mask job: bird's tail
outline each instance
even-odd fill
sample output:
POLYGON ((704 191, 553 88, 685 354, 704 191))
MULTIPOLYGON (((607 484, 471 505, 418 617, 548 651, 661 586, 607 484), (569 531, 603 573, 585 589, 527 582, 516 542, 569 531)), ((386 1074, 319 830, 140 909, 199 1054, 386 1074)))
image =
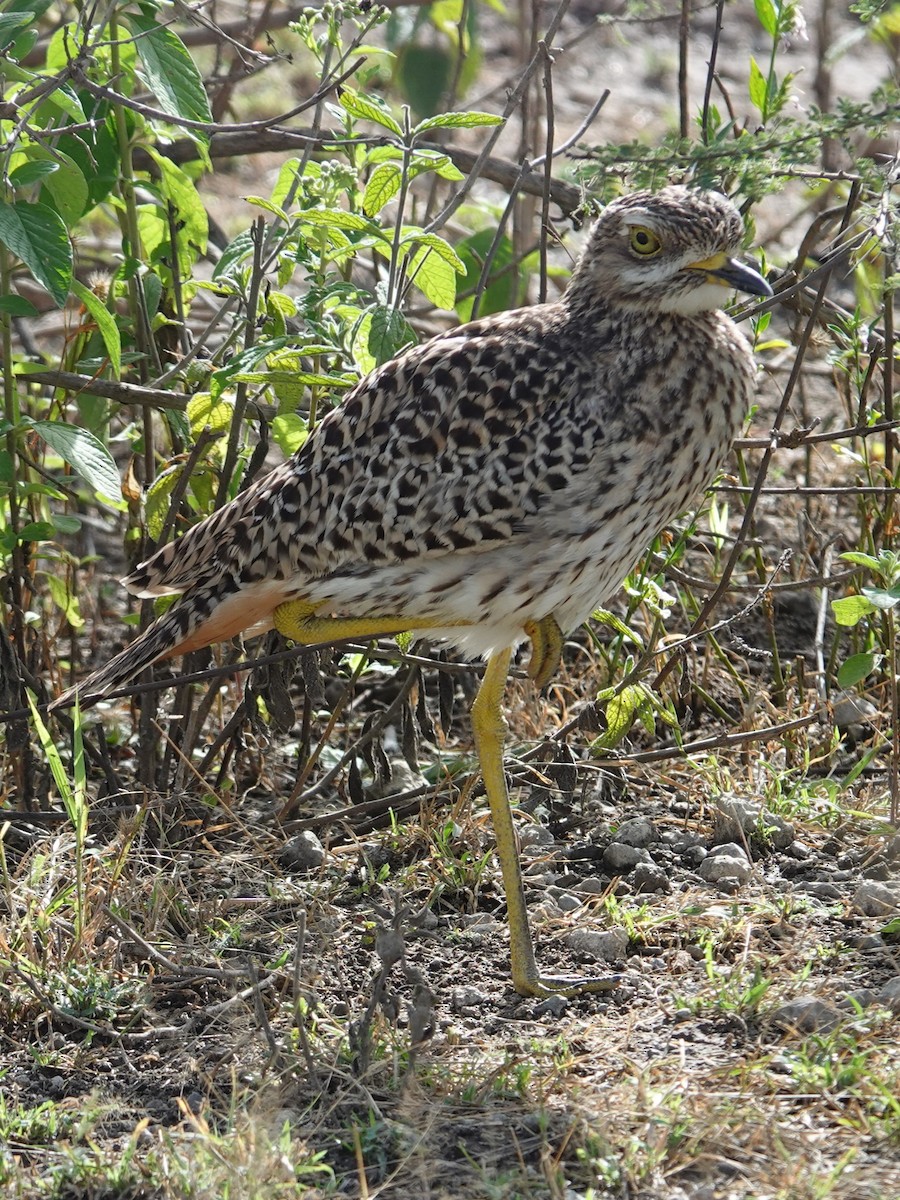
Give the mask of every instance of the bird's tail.
POLYGON ((55 699, 50 709, 69 707, 77 700, 82 708, 90 707, 113 691, 129 683, 155 662, 180 652, 180 646, 185 637, 185 615, 183 609, 183 600, 179 600, 162 616, 128 646, 102 667, 55 699))
POLYGON ((201 585, 194 586, 177 599, 165 613, 125 649, 75 687, 69 689, 54 701, 50 708, 72 706, 77 695, 81 708, 89 707, 115 690, 124 686, 155 662, 231 638, 240 633, 259 634, 272 627, 272 615, 278 606, 291 596, 282 580, 268 580, 246 585, 218 576, 201 585))

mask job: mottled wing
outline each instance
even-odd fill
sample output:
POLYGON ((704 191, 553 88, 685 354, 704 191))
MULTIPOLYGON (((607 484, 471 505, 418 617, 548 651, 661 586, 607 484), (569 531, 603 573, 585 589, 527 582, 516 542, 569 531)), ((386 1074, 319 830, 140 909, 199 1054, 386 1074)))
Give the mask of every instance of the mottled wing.
POLYGON ((575 408, 592 381, 578 367, 597 359, 597 347, 561 345, 567 326, 559 309, 547 307, 513 313, 504 321, 476 322, 412 350, 372 373, 327 417, 295 455, 224 508, 141 565, 124 582, 140 596, 179 592, 218 577, 245 586, 262 580, 322 578, 349 566, 375 566, 490 546, 506 540, 592 460, 600 430, 591 425, 574 439, 575 408))

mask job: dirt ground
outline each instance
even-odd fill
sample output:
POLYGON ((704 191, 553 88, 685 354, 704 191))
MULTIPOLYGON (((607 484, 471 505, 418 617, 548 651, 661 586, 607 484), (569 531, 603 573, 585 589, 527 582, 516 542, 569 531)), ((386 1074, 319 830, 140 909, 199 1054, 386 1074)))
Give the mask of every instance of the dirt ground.
MULTIPOLYGON (((615 989, 572 998, 522 999, 510 988, 504 903, 489 818, 475 775, 468 713, 477 670, 384 646, 357 679, 354 654, 328 654, 289 678, 298 722, 280 734, 252 725, 233 734, 231 762, 164 795, 142 794, 135 783, 137 710, 122 700, 97 709, 119 791, 92 777, 89 835, 76 871, 75 836, 61 808, 10 816, 3 840, 0 957, 0 1179, 11 1198, 383 1197, 387 1200, 821 1200, 895 1200, 900 1194, 900 928, 900 835, 888 824, 890 727, 884 694, 824 706, 811 682, 823 646, 845 656, 815 579, 853 539, 860 516, 854 498, 773 493, 761 497, 752 543, 769 569, 791 550, 775 590, 761 599, 751 563, 719 612, 729 625, 685 651, 684 681, 673 702, 687 754, 661 717, 607 755, 590 748, 605 726, 595 695, 608 684, 615 634, 602 626, 569 640, 559 678, 539 697, 520 669, 509 691, 507 760, 540 963, 547 971, 621 976, 615 989), (319 747, 317 767, 297 786, 306 746, 319 747), (378 735, 344 763, 375 720, 378 735), (791 666, 782 687, 772 662, 791 666)), ((655 134, 669 123, 678 49, 671 20, 633 34, 597 28, 595 4, 572 5, 555 74, 559 137, 576 127, 600 85, 612 94, 588 140, 655 134)), ((741 516, 735 460, 715 501, 729 506, 727 531, 705 517, 671 577, 708 593, 741 516)), ((117 533, 96 532, 105 560, 91 583, 98 600, 82 649, 101 658, 121 639, 117 533)), ((787 425, 847 425, 824 339, 812 352, 787 425)), ((777 453, 772 486, 852 484, 856 465, 824 443, 777 453)), ((770 353, 749 436, 767 437, 792 360, 796 314, 779 313, 771 329, 789 348, 770 353)), ((248 159, 204 185, 221 223, 240 222, 240 192, 277 163, 248 159)), ((495 107, 515 58, 514 31, 499 22, 494 58, 469 106, 495 107)), ((840 95, 867 96, 883 52, 867 43, 836 68, 840 95)), ((772 260, 789 259, 799 229, 774 201, 761 208, 760 235, 772 260)), ((723 72, 753 49, 758 30, 750 5, 738 3, 727 21, 723 72)), ((704 82, 711 8, 694 19, 689 86, 694 97, 704 82)), ((210 723, 210 744, 240 700, 243 682, 229 679, 210 723)), ((807 103, 816 45, 797 37, 798 103, 807 103)), ((666 628, 684 634, 694 614, 681 597, 666 628)), ((746 452, 751 480, 762 449, 746 452)))

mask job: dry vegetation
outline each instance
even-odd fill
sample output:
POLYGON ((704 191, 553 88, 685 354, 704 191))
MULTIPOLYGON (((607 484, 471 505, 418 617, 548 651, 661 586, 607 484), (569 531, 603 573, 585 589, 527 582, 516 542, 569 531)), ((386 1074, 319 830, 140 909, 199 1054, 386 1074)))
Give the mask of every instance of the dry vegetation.
POLYGON ((58 4, 2 4, 6 205, 41 203, 75 239, 75 291, 66 308, 62 241, 37 253, 0 227, 5 439, 0 475, 3 653, 0 669, 0 1187, 14 1200, 351 1197, 556 1200, 893 1200, 900 1192, 898 683, 895 605, 900 596, 894 343, 897 7, 769 4, 627 6, 470 1, 393 8, 387 26, 367 4, 289 27, 280 8, 252 1, 157 12, 173 26, 209 97, 208 111, 184 81, 165 91, 178 50, 124 5, 99 16, 58 4), (571 639, 558 680, 540 697, 524 679, 509 690, 509 762, 540 957, 547 968, 615 967, 624 977, 616 992, 578 999, 522 1000, 509 989, 502 893, 474 768, 467 712, 479 669, 393 643, 298 654, 271 640, 184 664, 198 678, 175 689, 161 677, 73 722, 42 705, 128 638, 117 578, 138 552, 217 507, 267 455, 274 461, 374 360, 462 315, 536 300, 564 282, 574 210, 629 186, 672 178, 717 184, 744 202, 778 296, 751 314, 762 368, 758 405, 721 483, 694 516, 658 541, 607 617, 571 639), (381 96, 392 120, 439 110, 504 115, 503 127, 460 123, 428 131, 431 168, 378 203, 372 183, 402 140, 364 106, 381 96), (396 253, 400 201, 405 223, 459 250, 467 275, 419 260, 396 253), (107 459, 64 452, 58 427, 92 430, 125 479, 121 504, 97 500, 107 459), (64 85, 100 114, 110 135, 78 160, 64 85), (41 172, 61 148, 94 189, 75 212, 41 172), (385 231, 381 255, 360 227, 315 214, 353 212, 385 231))

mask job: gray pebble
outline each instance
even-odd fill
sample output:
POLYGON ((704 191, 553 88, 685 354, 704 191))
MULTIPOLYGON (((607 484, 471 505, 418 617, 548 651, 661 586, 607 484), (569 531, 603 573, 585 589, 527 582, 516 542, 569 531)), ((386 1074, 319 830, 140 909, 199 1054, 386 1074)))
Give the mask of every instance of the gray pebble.
POLYGON ((794 827, 779 816, 771 812, 755 801, 729 793, 718 797, 715 836, 717 841, 740 840, 742 835, 763 840, 778 849, 786 849, 794 840, 794 827))
POLYGON ((654 863, 640 863, 635 867, 632 879, 633 885, 637 893, 667 893, 672 889, 667 872, 661 867, 654 863))
POLYGON ((640 848, 618 842, 613 842, 605 849, 603 857, 603 867, 612 874, 624 874, 630 871, 640 862, 651 863, 652 859, 645 849, 640 848))
POLYGON ((322 843, 315 833, 310 830, 304 830, 288 841, 281 850, 280 859, 281 866, 287 871, 298 872, 308 872, 321 866, 325 858, 325 849, 322 843))
POLYGON ((796 890, 819 899, 828 900, 840 900, 842 896, 841 889, 833 883, 816 881, 805 881, 796 884, 796 890))
POLYGON ((608 889, 608 883, 597 876, 588 876, 575 885, 574 890, 579 893, 591 895, 601 895, 608 889))
POLYGON ((773 1023, 780 1028, 807 1033, 819 1031, 827 1032, 835 1028, 843 1019, 841 1013, 833 1005, 814 996, 806 996, 786 1003, 776 1010, 772 1017, 773 1023))
POLYGON ((643 817, 639 817, 623 821, 619 826, 615 835, 615 842, 635 847, 644 848, 659 839, 654 823, 643 817))
POLYGON ((566 942, 570 949, 580 954, 587 954, 606 961, 614 962, 624 958, 628 944, 628 935, 623 929, 615 928, 608 930, 574 929, 567 935, 566 942))
POLYGON ((900 1015, 900 976, 895 976, 884 984, 880 990, 878 996, 879 1003, 896 1015, 900 1015))
POLYGON ((751 873, 751 867, 745 855, 729 854, 717 854, 709 854, 699 866, 698 873, 705 881, 714 883, 725 882, 731 882, 741 884, 747 881, 751 873))
POLYGON ((865 879, 857 888, 854 894, 852 903, 854 910, 868 916, 888 917, 900 912, 900 883, 888 883, 865 879))

